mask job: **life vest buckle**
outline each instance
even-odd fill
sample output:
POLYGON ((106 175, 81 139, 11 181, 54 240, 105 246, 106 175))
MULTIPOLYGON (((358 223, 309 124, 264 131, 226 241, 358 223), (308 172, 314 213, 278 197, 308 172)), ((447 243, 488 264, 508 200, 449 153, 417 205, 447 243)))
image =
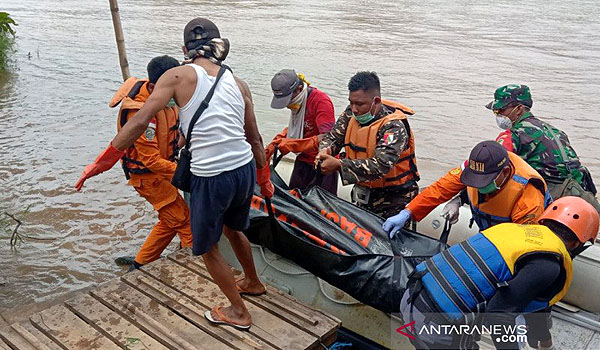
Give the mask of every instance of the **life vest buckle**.
POLYGON ((370 188, 361 186, 360 185, 356 185, 352 188, 351 195, 352 201, 358 204, 367 205, 369 204, 370 195, 371 191, 370 188))

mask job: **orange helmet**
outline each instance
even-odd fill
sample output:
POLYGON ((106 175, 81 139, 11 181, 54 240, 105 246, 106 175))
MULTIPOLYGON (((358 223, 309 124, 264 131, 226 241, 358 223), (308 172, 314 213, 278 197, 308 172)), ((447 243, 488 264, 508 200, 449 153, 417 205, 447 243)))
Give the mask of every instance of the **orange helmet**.
POLYGON ((587 241, 594 243, 599 229, 600 223, 599 215, 593 206, 581 198, 572 196, 566 196, 558 199, 549 205, 539 218, 539 221, 546 219, 553 220, 562 224, 569 228, 578 238, 580 242, 584 243, 587 241))

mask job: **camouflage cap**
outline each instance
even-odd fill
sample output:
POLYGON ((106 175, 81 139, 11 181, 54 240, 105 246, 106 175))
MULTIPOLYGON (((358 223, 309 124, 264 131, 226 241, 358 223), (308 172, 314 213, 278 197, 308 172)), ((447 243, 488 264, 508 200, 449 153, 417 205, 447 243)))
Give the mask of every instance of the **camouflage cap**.
POLYGON ((494 96, 494 100, 487 104, 486 108, 493 110, 497 110, 502 109, 512 104, 520 104, 525 106, 531 108, 533 104, 529 88, 528 86, 519 84, 509 84, 498 88, 495 91, 494 96))

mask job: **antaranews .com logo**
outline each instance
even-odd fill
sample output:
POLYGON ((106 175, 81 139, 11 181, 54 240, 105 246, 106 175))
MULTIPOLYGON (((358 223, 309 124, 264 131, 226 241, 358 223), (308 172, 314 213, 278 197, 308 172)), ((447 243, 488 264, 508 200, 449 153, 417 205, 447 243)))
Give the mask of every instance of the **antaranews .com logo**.
POLYGON ((426 343, 432 344, 437 342, 446 343, 450 343, 453 338, 459 338, 467 336, 479 339, 483 336, 489 337, 499 343, 527 343, 527 328, 525 324, 506 325, 466 324, 443 324, 439 325, 432 323, 418 325, 415 321, 413 321, 394 328, 394 334, 393 339, 396 338, 395 344, 400 343, 403 337, 406 340, 413 340, 418 339, 426 343))

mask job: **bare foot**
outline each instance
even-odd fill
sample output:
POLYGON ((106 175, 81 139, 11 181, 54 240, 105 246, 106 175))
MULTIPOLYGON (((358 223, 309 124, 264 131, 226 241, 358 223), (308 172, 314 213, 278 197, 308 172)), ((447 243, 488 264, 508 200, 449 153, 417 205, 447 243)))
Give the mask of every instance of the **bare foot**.
POLYGON ((252 320, 251 315, 247 312, 236 312, 231 305, 227 307, 221 307, 220 312, 222 316, 216 313, 216 308, 211 309, 211 315, 213 319, 222 321, 231 322, 235 323, 235 324, 243 326, 247 326, 252 324, 252 320), (222 318, 223 315, 226 319, 222 318))
POLYGON ((244 279, 236 280, 236 284, 238 288, 238 291, 248 294, 253 295, 259 295, 265 293, 266 289, 264 285, 258 280, 254 280, 243 278, 244 279))

